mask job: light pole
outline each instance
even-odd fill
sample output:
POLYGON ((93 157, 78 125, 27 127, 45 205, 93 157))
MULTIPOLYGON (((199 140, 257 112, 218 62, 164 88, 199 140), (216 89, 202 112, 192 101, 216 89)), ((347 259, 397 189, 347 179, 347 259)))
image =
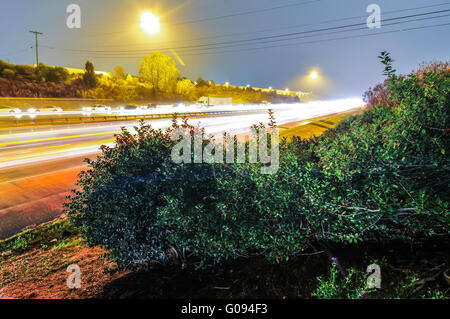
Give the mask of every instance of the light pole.
POLYGON ((34 31, 29 31, 29 32, 34 34, 35 35, 36 47, 36 66, 40 65, 39 64, 38 46, 38 37, 39 35, 43 35, 43 33, 42 32, 34 31))

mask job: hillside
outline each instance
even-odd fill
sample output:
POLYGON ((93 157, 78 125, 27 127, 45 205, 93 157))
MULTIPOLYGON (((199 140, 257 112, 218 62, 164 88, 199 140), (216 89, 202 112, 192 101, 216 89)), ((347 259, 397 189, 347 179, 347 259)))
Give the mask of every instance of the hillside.
POLYGON ((177 77, 170 80, 163 89, 158 89, 138 76, 124 75, 118 75, 112 76, 104 72, 92 72, 93 83, 87 82, 87 73, 76 69, 48 66, 42 64, 37 67, 26 65, 14 65, 0 60, 0 97, 45 98, 72 98, 95 99, 111 99, 117 101, 125 101, 148 100, 156 103, 173 102, 196 102, 202 96, 214 96, 233 97, 233 103, 260 103, 264 102, 283 103, 299 102, 299 98, 293 93, 289 95, 280 95, 274 90, 270 92, 264 92, 259 89, 237 87, 225 85, 217 85, 212 82, 193 83, 190 79, 177 77))

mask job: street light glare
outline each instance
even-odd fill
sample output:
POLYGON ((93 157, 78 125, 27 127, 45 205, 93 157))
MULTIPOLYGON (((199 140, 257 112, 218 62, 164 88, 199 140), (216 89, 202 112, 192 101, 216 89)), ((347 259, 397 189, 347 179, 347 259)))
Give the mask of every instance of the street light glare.
POLYGON ((318 72, 316 71, 312 71, 310 74, 310 78, 313 79, 313 80, 318 78, 318 72))
POLYGON ((161 25, 158 17, 152 13, 147 11, 146 11, 141 14, 141 18, 140 19, 141 21, 140 26, 143 31, 150 35, 152 35, 159 34, 161 30, 161 25))

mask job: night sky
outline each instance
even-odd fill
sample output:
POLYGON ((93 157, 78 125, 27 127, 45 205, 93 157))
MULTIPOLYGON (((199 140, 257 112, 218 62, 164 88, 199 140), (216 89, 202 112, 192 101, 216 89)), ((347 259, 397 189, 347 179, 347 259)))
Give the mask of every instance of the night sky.
POLYGON ((93 62, 97 70, 110 71, 117 65, 122 65, 128 73, 137 74, 140 58, 154 49, 167 49, 166 53, 175 58, 182 75, 194 80, 199 76, 220 83, 228 81, 233 85, 252 85, 256 87, 268 87, 320 91, 323 97, 331 98, 344 97, 359 97, 366 89, 382 80, 382 67, 376 57, 381 50, 390 51, 399 72, 406 73, 417 67, 422 61, 439 60, 450 60, 450 24, 449 12, 445 12, 407 18, 382 23, 409 22, 373 29, 364 28, 360 30, 337 29, 312 33, 307 31, 364 23, 369 15, 365 10, 370 3, 377 3, 382 9, 382 20, 450 9, 450 2, 435 0, 321 0, 314 1, 300 0, 163 0, 155 1, 145 0, 2 0, 0 16, 0 59, 19 64, 33 64, 35 60, 34 47, 34 37, 28 30, 37 30, 45 33, 40 38, 40 61, 46 64, 82 68, 87 58, 93 62), (161 17, 162 33, 154 38, 139 30, 139 15, 145 9, 161 17), (66 25, 66 7, 72 3, 80 4, 82 11, 82 29, 69 29, 66 25), (315 67, 321 74, 321 85, 313 88, 301 79, 315 67), (297 36, 304 38, 280 41, 287 38, 275 36, 303 32, 297 36), (402 30, 434 25, 442 26, 398 32, 402 30), (264 38, 254 42, 242 41, 256 38, 264 38))

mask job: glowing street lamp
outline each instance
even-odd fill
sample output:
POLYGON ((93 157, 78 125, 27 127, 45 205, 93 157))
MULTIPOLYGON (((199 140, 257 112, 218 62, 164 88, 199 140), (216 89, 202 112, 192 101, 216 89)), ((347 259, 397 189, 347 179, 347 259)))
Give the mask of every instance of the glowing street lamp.
POLYGON ((316 80, 319 76, 319 75, 317 71, 312 71, 309 76, 311 80, 316 80))
POLYGON ((155 35, 160 33, 161 31, 161 25, 159 17, 148 11, 143 11, 140 18, 141 21, 140 26, 142 30, 146 33, 150 35, 155 35))

